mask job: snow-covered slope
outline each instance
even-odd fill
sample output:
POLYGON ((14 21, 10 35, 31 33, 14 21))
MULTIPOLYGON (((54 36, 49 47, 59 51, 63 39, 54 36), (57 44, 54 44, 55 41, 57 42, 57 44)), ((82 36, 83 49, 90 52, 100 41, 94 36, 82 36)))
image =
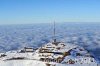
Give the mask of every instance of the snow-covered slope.
MULTIPOLYGON (((12 60, 10 61, 0 61, 0 66, 46 66, 47 63, 39 61, 29 60, 12 60)), ((75 65, 69 64, 64 64, 54 63, 56 64, 52 63, 51 62, 52 65, 59 66, 97 66, 97 64, 92 64, 94 63, 90 64, 73 64, 75 65)), ((99 65, 98 64, 98 66, 99 66, 99 65)))
POLYGON ((40 61, 27 60, 13 60, 9 61, 0 61, 0 66, 46 66, 45 63, 44 63, 40 61))
POLYGON ((90 53, 83 48, 77 45, 66 43, 68 44, 66 44, 62 42, 58 42, 54 41, 56 42, 51 42, 46 44, 34 51, 33 52, 33 48, 28 48, 26 47, 22 50, 14 51, 10 51, 5 53, 1 53, 0 56, 0 66, 46 66, 50 65, 53 66, 51 65, 58 66, 67 66, 65 65, 70 66, 98 66, 98 64, 94 58, 93 55, 92 57, 90 53))

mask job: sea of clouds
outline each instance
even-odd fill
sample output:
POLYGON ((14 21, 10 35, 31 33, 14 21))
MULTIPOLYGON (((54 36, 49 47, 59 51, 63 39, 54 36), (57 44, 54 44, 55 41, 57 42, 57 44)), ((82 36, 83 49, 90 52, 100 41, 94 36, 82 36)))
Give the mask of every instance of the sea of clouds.
MULTIPOLYGON (((40 24, 36 24, 20 25, 1 25, 0 28, 0 52, 5 52, 7 51, 20 49, 24 47, 29 46, 36 48, 37 48, 49 42, 54 38, 53 35, 53 23, 42 23, 40 24)), ((60 41, 73 44, 77 44, 81 46, 82 46, 89 51, 96 57, 99 59, 100 59, 100 23, 56 23, 56 37, 58 41, 60 41)))

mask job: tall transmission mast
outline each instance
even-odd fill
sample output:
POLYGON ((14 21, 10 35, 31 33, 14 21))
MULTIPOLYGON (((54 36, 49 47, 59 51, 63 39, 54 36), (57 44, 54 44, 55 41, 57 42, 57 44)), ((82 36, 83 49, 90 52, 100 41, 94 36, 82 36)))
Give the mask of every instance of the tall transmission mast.
POLYGON ((55 20, 54 22, 54 38, 53 39, 55 43, 56 41, 56 33, 55 24, 55 20))

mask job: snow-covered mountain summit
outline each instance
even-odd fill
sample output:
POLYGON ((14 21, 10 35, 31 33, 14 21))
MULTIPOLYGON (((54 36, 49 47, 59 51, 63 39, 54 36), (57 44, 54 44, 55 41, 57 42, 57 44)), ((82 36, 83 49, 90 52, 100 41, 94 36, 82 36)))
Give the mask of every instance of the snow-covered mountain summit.
POLYGON ((66 43, 62 42, 58 42, 54 41, 55 42, 51 42, 46 44, 42 46, 37 49, 33 49, 32 47, 25 47, 24 49, 15 51, 10 51, 5 53, 1 53, 0 56, 0 66, 67 66, 65 65, 72 66, 99 66, 98 64, 91 54, 83 48, 77 45, 66 43))

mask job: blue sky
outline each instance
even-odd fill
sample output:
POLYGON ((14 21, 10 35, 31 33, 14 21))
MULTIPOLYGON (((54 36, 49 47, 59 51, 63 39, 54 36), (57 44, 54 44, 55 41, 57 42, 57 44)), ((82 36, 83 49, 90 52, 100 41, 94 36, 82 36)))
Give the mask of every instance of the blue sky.
POLYGON ((55 20, 57 22, 100 22, 100 0, 0 0, 0 24, 25 24, 38 23, 53 22, 55 20))

